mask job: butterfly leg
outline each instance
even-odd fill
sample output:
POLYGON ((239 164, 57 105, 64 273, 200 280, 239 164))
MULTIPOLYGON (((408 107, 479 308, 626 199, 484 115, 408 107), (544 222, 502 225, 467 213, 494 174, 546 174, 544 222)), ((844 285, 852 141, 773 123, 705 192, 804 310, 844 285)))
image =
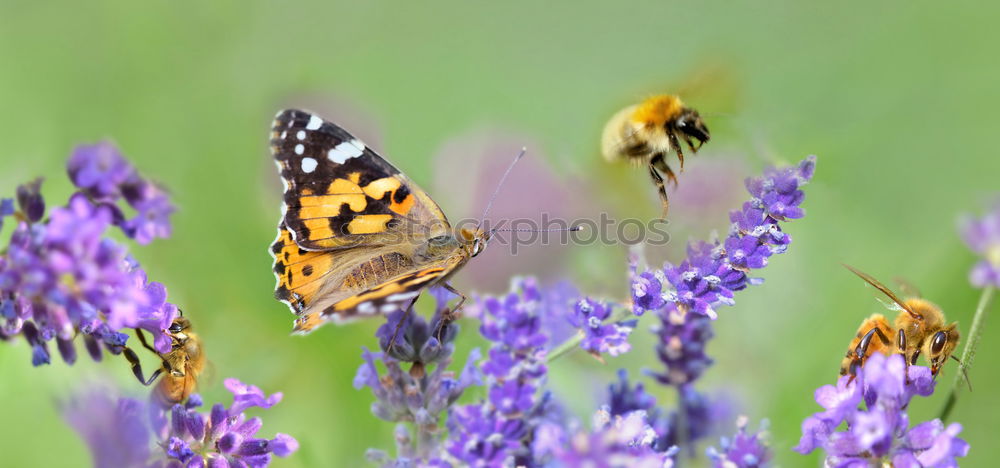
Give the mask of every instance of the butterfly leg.
POLYGON ((460 317, 459 311, 468 298, 461 292, 456 289, 448 283, 443 283, 442 286, 447 290, 460 298, 459 302, 453 307, 449 308, 442 312, 442 317, 435 333, 435 335, 439 341, 439 342, 443 340, 445 328, 460 317))
POLYGON ((418 296, 413 299, 404 310, 404 314, 400 318, 396 325, 391 338, 386 349, 390 349, 393 347, 397 337, 403 325, 407 320, 412 312, 415 303, 419 297, 419 293, 418 296))
POLYGON ((662 218, 666 218, 669 208, 669 203, 663 178, 657 170, 657 165, 662 164, 663 154, 656 154, 650 161, 648 169, 651 177, 658 191, 663 209, 662 218))

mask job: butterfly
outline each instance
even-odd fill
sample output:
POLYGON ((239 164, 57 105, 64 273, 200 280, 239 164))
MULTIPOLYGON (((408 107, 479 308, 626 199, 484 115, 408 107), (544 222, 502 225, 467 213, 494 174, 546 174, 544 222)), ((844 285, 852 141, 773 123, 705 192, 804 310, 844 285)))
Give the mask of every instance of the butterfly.
POLYGON ((453 274, 484 249, 491 234, 480 229, 453 229, 437 204, 413 182, 378 154, 344 129, 313 114, 299 110, 283 110, 274 119, 271 135, 271 149, 284 185, 282 212, 277 237, 270 250, 274 260, 273 270, 277 280, 275 297, 295 312, 294 333, 308 333, 327 322, 341 323, 409 308, 425 288, 439 284, 462 298, 453 310, 459 308, 466 298, 446 282, 453 274))

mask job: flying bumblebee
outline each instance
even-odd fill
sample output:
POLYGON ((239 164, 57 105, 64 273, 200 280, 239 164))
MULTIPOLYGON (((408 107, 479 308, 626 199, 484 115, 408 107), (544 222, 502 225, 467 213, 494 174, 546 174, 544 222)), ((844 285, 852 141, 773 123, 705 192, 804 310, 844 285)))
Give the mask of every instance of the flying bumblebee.
POLYGON ((191 323, 187 318, 180 316, 175 318, 167 330, 167 334, 171 340, 171 350, 166 353, 160 353, 147 342, 144 334, 140 329, 136 329, 136 334, 143 346, 158 356, 163 364, 148 379, 144 378, 140 361, 134 351, 127 347, 123 348, 123 353, 131 365, 133 373, 140 383, 147 386, 152 385, 162 373, 162 377, 153 392, 159 403, 166 407, 185 401, 196 389, 198 377, 207 366, 200 338, 191 329, 191 323))
POLYGON ((959 334, 956 321, 946 325, 944 315, 937 305, 918 297, 912 297, 902 300, 884 285, 869 275, 850 266, 844 266, 884 294, 901 309, 892 326, 882 314, 873 314, 863 321, 850 345, 840 367, 840 374, 855 376, 858 370, 870 356, 877 352, 889 355, 896 353, 902 354, 907 365, 915 365, 919 356, 923 355, 930 365, 932 374, 936 376, 944 363, 949 357, 960 362, 957 358, 952 355, 959 341, 959 334))
POLYGON ((680 141, 682 140, 693 153, 711 138, 709 130, 697 111, 684 105, 678 96, 672 95, 658 95, 622 109, 612 117, 604 127, 601 144, 603 157, 610 162, 629 161, 636 165, 646 164, 651 177, 659 192, 665 218, 670 208, 662 173, 676 186, 676 175, 666 162, 667 155, 672 151, 677 154, 682 172, 684 164, 684 154, 680 141))

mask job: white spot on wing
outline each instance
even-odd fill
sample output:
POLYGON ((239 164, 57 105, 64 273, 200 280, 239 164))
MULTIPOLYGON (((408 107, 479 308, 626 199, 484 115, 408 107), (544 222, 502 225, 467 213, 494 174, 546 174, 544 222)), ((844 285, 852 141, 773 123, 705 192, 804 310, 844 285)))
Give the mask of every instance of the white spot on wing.
POLYGON ((388 314, 400 309, 398 304, 391 303, 387 303, 380 306, 379 312, 383 314, 388 314))
POLYGON ((297 139, 302 140, 304 140, 306 136, 306 132, 303 130, 301 130, 297 132, 297 139))
POLYGON ((287 131, 282 131, 281 136, 280 134, 280 139, 285 140, 287 136, 287 131))
POLYGON ((373 303, 369 302, 363 302, 357 306, 358 313, 363 314, 370 315, 376 313, 373 303))
POLYGON ((295 153, 298 155, 302 155, 304 151, 304 146, 301 144, 297 144, 294 149, 295 153))
POLYGON ((418 291, 411 291, 413 292, 402 293, 398 293, 390 295, 386 298, 387 301, 392 302, 400 302, 412 299, 421 293, 418 291))
POLYGON ((328 151, 328 155, 327 156, 329 160, 338 164, 344 164, 348 159, 357 157, 363 154, 365 149, 365 145, 360 140, 355 139, 343 142, 328 151))
POLYGON ((302 158, 301 167, 304 172, 309 173, 313 172, 317 168, 318 162, 316 159, 309 157, 302 158))
POLYGON ((316 130, 320 128, 322 124, 322 119, 315 115, 310 115, 310 119, 305 128, 308 130, 316 130))

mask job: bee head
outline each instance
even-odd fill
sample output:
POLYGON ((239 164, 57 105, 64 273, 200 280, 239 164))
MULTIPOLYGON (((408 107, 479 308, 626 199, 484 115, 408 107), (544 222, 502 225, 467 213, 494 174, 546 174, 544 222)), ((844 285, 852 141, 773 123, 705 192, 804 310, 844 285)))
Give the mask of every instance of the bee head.
POLYGON ((710 139, 710 132, 698 112, 694 109, 685 107, 674 121, 670 123, 676 130, 685 135, 698 141, 699 147, 710 139))
POLYGON ((931 365, 932 374, 936 375, 945 361, 951 356, 957 345, 959 340, 959 334, 956 323, 952 323, 929 336, 924 342, 922 351, 927 358, 931 365))
POLYGON ((175 340, 185 340, 187 336, 186 332, 190 331, 191 325, 189 320, 183 316, 179 316, 173 320, 167 331, 168 335, 175 340))

